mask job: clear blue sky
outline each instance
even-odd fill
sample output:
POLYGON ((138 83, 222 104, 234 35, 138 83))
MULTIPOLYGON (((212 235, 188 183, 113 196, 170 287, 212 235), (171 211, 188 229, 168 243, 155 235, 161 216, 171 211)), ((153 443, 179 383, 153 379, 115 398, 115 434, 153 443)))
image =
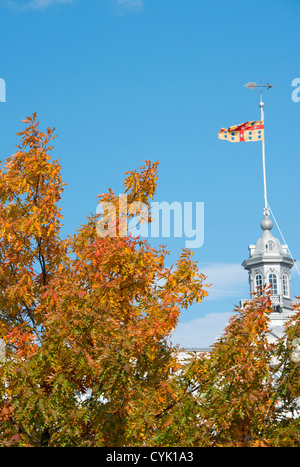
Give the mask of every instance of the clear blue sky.
MULTIPOLYGON (((260 143, 231 144, 217 139, 219 128, 259 118, 259 93, 242 87, 249 81, 268 81, 275 87, 264 93, 267 176, 269 202, 294 257, 300 258, 299 228, 300 104, 292 101, 292 80, 300 76, 300 4, 298 0, 233 1, 229 4, 223 1, 177 0, 0 0, 0 78, 5 79, 7 90, 6 103, 0 103, 0 159, 12 154, 18 141, 15 133, 22 128, 21 119, 36 111, 43 128, 55 126, 59 137, 55 141, 54 156, 61 159, 64 181, 68 183, 62 204, 65 218, 63 234, 72 234, 96 208, 96 196, 110 187, 120 193, 124 172, 141 166, 143 159, 159 160, 159 182, 156 201, 205 202, 205 241, 202 247, 193 252, 200 267, 214 283, 210 298, 183 314, 176 338, 180 343, 201 346, 207 345, 224 326, 233 306, 248 295, 248 278, 239 265, 248 255, 248 243, 255 243, 261 233, 259 225, 263 208, 263 192, 260 143)), ((162 239, 172 250, 171 263, 184 245, 185 239, 162 239)), ((294 273, 292 295, 300 294, 300 281, 294 273)))

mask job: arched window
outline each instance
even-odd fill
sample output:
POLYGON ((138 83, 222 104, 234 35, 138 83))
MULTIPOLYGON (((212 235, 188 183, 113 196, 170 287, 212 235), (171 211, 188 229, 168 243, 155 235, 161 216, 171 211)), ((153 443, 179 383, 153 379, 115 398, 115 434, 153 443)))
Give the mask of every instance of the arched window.
POLYGON ((275 273, 271 273, 270 275, 269 273, 269 284, 271 287, 270 289, 273 294, 276 295, 278 294, 277 279, 277 277, 275 273))
POLYGON ((286 297, 290 296, 289 295, 288 277, 286 274, 285 274, 283 274, 282 279, 283 291, 283 295, 286 297))
POLYGON ((269 251, 273 251, 274 249, 274 245, 273 241, 269 241, 266 246, 266 249, 269 251))
POLYGON ((257 274, 255 277, 255 281, 256 291, 260 291, 258 290, 261 289, 263 285, 262 275, 261 274, 257 274))

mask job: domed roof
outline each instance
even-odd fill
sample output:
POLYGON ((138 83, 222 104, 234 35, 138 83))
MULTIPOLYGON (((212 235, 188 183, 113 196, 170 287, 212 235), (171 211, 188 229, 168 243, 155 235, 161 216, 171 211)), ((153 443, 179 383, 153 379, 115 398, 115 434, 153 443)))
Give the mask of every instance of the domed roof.
POLYGON ((269 217, 269 213, 265 213, 264 218, 261 222, 261 227, 264 231, 261 237, 257 241, 255 249, 254 254, 262 254, 279 255, 277 254, 283 255, 284 253, 282 246, 280 242, 270 231, 273 227, 272 221, 269 217))

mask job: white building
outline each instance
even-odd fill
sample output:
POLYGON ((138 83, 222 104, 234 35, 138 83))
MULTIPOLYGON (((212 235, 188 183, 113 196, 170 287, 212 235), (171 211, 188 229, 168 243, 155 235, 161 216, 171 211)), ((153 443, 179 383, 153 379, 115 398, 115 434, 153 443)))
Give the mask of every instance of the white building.
MULTIPOLYGON (((292 305, 299 301, 291 299, 291 270, 294 264, 294 260, 289 255, 287 245, 282 245, 278 239, 271 233, 273 227, 273 223, 269 217, 269 211, 265 209, 265 215, 260 225, 263 231, 261 236, 256 243, 256 245, 249 245, 249 258, 244 261, 242 265, 249 273, 250 292, 251 294, 257 291, 262 287, 269 284, 272 295, 271 299, 274 310, 270 316, 271 321, 270 326, 270 341, 273 341, 284 336, 284 325, 294 313, 292 305)), ((242 307, 247 300, 241 300, 242 307)))

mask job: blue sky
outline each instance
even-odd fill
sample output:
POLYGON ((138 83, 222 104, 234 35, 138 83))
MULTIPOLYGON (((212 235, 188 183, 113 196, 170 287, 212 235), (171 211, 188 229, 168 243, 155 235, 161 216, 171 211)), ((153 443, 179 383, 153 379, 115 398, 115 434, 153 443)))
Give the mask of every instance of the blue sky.
MULTIPOLYGON (((260 143, 231 144, 217 139, 219 128, 259 118, 259 93, 242 87, 249 81, 268 81, 275 87, 264 93, 268 200, 294 257, 300 258, 299 230, 300 224, 299 193, 300 104, 292 101, 292 81, 300 76, 299 27, 300 4, 297 0, 233 1, 229 5, 221 1, 176 0, 0 0, 0 77, 6 81, 6 103, 0 102, 0 159, 13 154, 22 118, 36 111, 42 127, 54 126, 59 136, 55 141, 54 156, 61 159, 64 181, 68 183, 62 204, 65 221, 63 234, 72 234, 96 208, 96 196, 110 187, 121 193, 123 172, 139 167, 144 159, 159 160, 159 182, 156 201, 205 202, 204 245, 194 251, 194 257, 213 284, 208 299, 183 314, 174 338, 179 344, 199 347, 209 345, 224 327, 234 305, 249 295, 247 275, 240 265, 248 255, 248 243, 255 243, 261 233, 259 225, 263 209, 263 191, 260 143)), ((174 261, 185 242, 184 238, 162 239, 171 248, 170 263, 174 261)), ((300 279, 293 272, 292 295, 300 295, 300 279)))

